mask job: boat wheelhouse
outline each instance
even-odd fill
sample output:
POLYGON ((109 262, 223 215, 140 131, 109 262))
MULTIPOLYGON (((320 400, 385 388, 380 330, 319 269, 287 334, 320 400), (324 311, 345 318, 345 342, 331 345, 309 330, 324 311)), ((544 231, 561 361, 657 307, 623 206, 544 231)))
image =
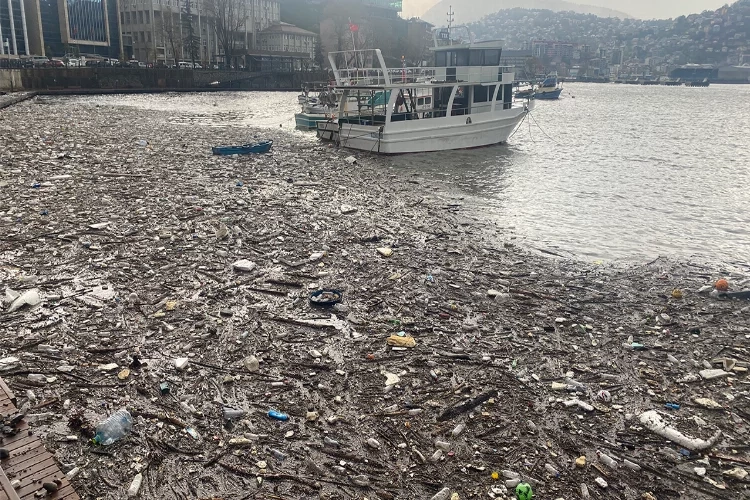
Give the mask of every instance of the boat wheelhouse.
POLYGON ((338 106, 339 141, 342 147, 386 154, 391 154, 473 148, 505 142, 533 104, 526 100, 515 100, 513 89, 514 74, 512 68, 500 66, 502 46, 501 41, 469 42, 454 41, 447 30, 435 31, 434 67, 388 68, 379 49, 333 52, 328 55, 336 80, 336 90, 341 93, 341 102, 355 102, 356 106, 338 106))

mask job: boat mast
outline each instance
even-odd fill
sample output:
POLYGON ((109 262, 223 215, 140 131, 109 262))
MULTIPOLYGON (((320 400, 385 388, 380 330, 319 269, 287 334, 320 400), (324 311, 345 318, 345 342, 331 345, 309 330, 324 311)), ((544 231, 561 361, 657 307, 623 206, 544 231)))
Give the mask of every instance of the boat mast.
POLYGON ((453 44, 451 42, 451 34, 452 24, 454 21, 454 12, 452 9, 452 5, 449 5, 449 10, 447 14, 448 18, 448 34, 449 44, 453 44))

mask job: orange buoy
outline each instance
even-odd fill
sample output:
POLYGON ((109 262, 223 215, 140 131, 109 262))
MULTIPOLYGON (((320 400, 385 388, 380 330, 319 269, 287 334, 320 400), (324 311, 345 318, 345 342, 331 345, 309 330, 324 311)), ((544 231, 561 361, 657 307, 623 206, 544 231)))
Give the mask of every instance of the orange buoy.
POLYGON ((726 291, 729 289, 729 285, 727 280, 722 278, 722 279, 717 280, 715 284, 715 289, 719 291, 726 291))

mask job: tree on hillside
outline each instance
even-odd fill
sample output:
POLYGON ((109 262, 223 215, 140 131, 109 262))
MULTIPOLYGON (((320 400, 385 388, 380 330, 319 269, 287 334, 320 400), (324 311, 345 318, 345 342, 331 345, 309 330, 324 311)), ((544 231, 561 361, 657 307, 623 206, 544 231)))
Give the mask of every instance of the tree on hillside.
POLYGON ((228 66, 232 64, 231 59, 235 46, 235 34, 243 29, 248 19, 248 14, 246 2, 242 0, 212 0, 210 7, 212 9, 215 21, 215 30, 218 44, 224 54, 225 64, 228 66))

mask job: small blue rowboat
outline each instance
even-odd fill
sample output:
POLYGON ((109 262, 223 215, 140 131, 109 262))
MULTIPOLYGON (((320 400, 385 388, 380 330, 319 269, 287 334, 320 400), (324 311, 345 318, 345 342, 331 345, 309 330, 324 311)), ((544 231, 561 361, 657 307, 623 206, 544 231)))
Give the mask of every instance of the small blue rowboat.
POLYGON ((270 139, 253 144, 249 144, 238 146, 217 146, 212 148, 213 155, 233 155, 256 154, 267 153, 271 148, 274 143, 270 139))

